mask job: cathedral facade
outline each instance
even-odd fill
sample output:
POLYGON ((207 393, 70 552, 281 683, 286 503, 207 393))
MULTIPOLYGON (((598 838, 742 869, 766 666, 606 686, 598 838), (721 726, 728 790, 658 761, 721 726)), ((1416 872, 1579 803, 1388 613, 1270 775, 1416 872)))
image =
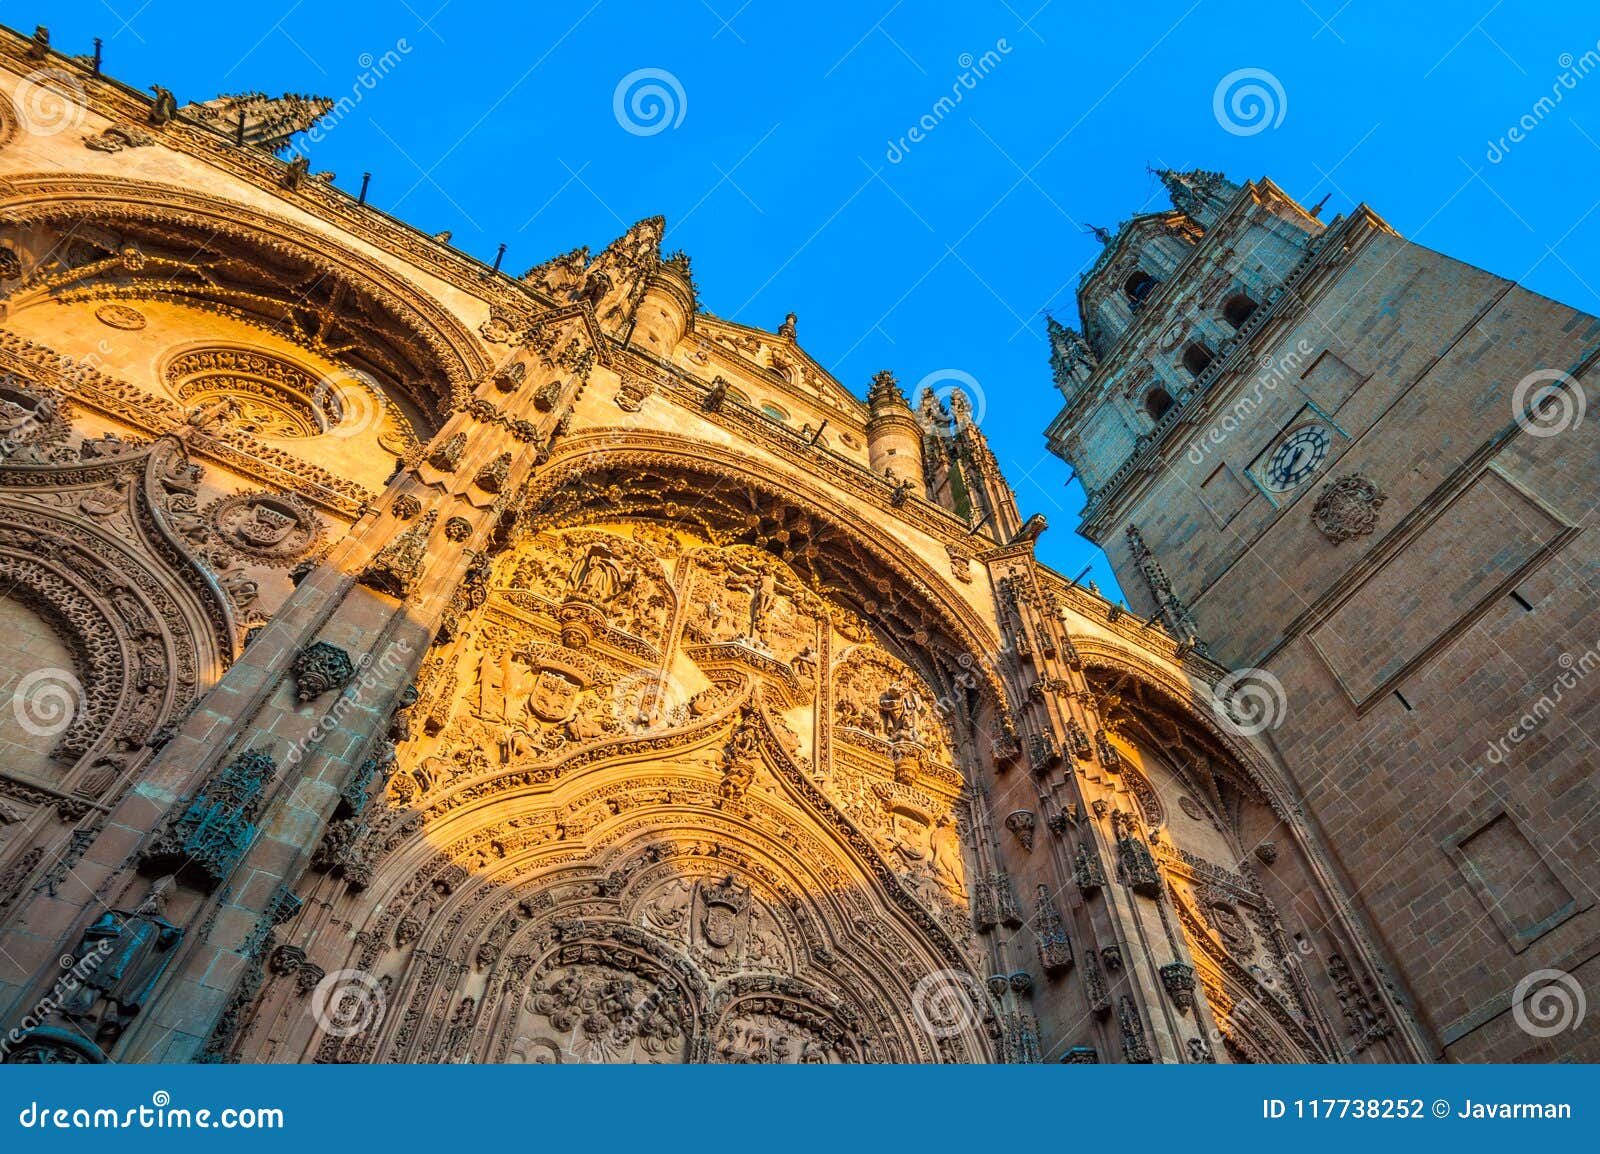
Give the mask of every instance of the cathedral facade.
MULTIPOLYGON (((1274 188, 1173 173, 1175 210, 1125 227, 1082 291, 1086 333, 1051 328, 1067 410, 1051 434, 1094 492, 1084 531, 1104 542, 1136 604, 1129 610, 1034 560, 1042 518, 1026 520, 968 409, 906 394, 888 370, 858 394, 806 354, 795 316, 765 332, 702 309, 687 256, 662 251, 659 218, 509 276, 363 204, 282 150, 327 104, 249 95, 190 105, 133 91, 32 39, 0 32, 0 677, 0 1056, 10 1062, 1327 1062, 1552 1057, 1593 1052, 1593 1031, 1543 1040, 1507 1028, 1510 990, 1524 971, 1562 965, 1590 934, 1595 822, 1559 842, 1557 808, 1588 792, 1578 738, 1551 733, 1537 787, 1449 802, 1477 821, 1442 849, 1431 810, 1446 803, 1425 743, 1461 731, 1471 702, 1409 737, 1363 707, 1449 647, 1421 636, 1463 586, 1421 587, 1414 634, 1385 623, 1365 585, 1296 539, 1281 548, 1339 595, 1301 621, 1287 598, 1224 575, 1223 537, 1194 529, 1154 460, 1232 362, 1316 338, 1286 330, 1317 292, 1342 291, 1352 328, 1394 357, 1427 358, 1424 343, 1392 331, 1404 294, 1364 295, 1354 270, 1385 257, 1441 333, 1450 308, 1505 335, 1519 358, 1578 355, 1595 323, 1475 272, 1407 247, 1366 210, 1326 229, 1274 188), (1138 335, 1211 294, 1177 290, 1232 271, 1256 307, 1228 344, 1196 337, 1216 363, 1152 404, 1128 374, 1170 365, 1138 335), (1239 664, 1260 657, 1306 711, 1270 729, 1235 692, 1239 664), (1437 955, 1441 919, 1464 916, 1449 877, 1499 912, 1461 954, 1437 955), (1311 677, 1299 637, 1345 647, 1334 688, 1356 685, 1352 710, 1311 677), (1496 902, 1498 875, 1531 855, 1547 869, 1533 907, 1496 902), (1317 774, 1364 741, 1366 781, 1321 796, 1317 774), (1420 840, 1404 878, 1367 884, 1390 838, 1420 840)), ((1546 516, 1474 591, 1508 583, 1537 606, 1562 587, 1554 561, 1580 565, 1570 504, 1590 474, 1555 496, 1541 482, 1578 467, 1583 440, 1521 446, 1510 436, 1476 467, 1546 516)), ((1464 440, 1489 406, 1465 392, 1410 418, 1377 392, 1378 354, 1346 334, 1318 345, 1307 369, 1360 407, 1464 440)), ((1343 563, 1410 519, 1417 441, 1394 468, 1339 499, 1343 563)), ((1362 432, 1323 396, 1319 466, 1362 432)), ((1488 694, 1496 664, 1452 656, 1459 693, 1488 694)))

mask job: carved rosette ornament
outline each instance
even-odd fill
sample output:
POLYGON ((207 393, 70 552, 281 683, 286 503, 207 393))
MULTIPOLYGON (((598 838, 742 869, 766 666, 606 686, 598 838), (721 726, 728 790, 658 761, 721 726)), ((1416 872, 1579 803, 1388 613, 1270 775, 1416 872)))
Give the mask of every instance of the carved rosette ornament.
POLYGON ((319 640, 297 655, 293 667, 296 684, 296 699, 302 703, 311 701, 329 691, 341 688, 355 676, 355 666, 346 650, 319 640))
POLYGON ((1378 510, 1387 498, 1372 480, 1358 473, 1352 473, 1331 481, 1324 486, 1312 509, 1311 518, 1316 528, 1335 545, 1363 536, 1369 536, 1375 531, 1378 510))

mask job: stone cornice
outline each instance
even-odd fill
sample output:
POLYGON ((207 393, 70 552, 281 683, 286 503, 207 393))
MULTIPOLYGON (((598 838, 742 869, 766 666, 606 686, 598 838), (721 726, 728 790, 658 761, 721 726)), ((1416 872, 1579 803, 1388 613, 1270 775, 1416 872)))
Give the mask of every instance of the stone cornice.
MULTIPOLYGON (((680 407, 768 451, 788 463, 817 472, 888 517, 896 518, 941 544, 973 549, 972 525, 952 512, 914 493, 899 506, 894 505, 894 483, 868 467, 820 445, 812 445, 798 432, 729 397, 715 410, 706 409, 703 403, 709 385, 637 348, 617 346, 613 350, 618 359, 613 369, 656 381, 664 393, 680 407)), ((978 541, 993 539, 977 536, 978 541)))
MULTIPOLYGON (((303 179, 293 191, 283 185, 289 165, 263 149, 250 145, 238 146, 209 128, 187 120, 181 112, 172 121, 155 130, 157 144, 212 166, 311 215, 335 231, 354 236, 486 302, 540 308, 554 304, 525 283, 507 275, 494 272, 481 261, 458 251, 424 232, 320 180, 303 179)), ((152 103, 149 97, 105 75, 97 75, 73 57, 53 50, 46 64, 70 75, 92 112, 114 122, 146 125, 152 103)), ((40 67, 29 55, 30 39, 0 24, 0 66, 23 76, 40 67)))

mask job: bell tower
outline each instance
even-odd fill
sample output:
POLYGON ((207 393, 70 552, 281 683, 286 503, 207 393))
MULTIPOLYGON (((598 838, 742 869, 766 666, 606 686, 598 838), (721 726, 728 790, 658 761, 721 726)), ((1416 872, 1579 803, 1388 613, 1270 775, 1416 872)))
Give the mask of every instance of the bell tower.
POLYGON ((1218 688, 1218 716, 1267 743, 1295 783, 1355 892, 1399 986, 1409 988, 1440 1056, 1454 1060, 1536 1060, 1549 1049, 1501 1014, 1530 970, 1552 967, 1592 986, 1600 975, 1581 947, 1599 928, 1590 890, 1576 876, 1600 854, 1600 826, 1586 778, 1583 732, 1600 721, 1600 696, 1582 679, 1563 685, 1575 640, 1600 634, 1593 589, 1599 557, 1580 526, 1599 496, 1593 423, 1582 421, 1585 395, 1599 379, 1600 323, 1592 316, 1406 240, 1364 203, 1326 222, 1267 179, 1237 185, 1215 172, 1166 172, 1172 207, 1125 221, 1079 285, 1080 331, 1049 322, 1052 373, 1065 405, 1046 431, 1052 451, 1073 465, 1089 496, 1078 531, 1106 550, 1133 607, 1233 671, 1218 688))

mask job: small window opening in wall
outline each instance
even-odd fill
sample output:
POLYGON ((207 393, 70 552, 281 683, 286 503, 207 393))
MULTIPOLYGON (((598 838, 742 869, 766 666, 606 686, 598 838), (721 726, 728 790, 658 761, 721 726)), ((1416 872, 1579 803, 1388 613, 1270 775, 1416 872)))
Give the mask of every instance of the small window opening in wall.
POLYGON ((1159 423, 1172 407, 1174 403, 1173 399, 1165 389, 1158 387, 1152 389, 1145 397, 1144 404, 1145 409, 1152 421, 1159 423))
POLYGON ((1516 590, 1512 590, 1509 594, 1510 598, 1516 602, 1524 611, 1533 612, 1533 605, 1529 602, 1516 590))
POLYGON ((1145 272, 1135 270, 1124 283, 1124 290, 1131 309, 1136 312, 1158 285, 1157 279, 1145 272))
POLYGON ((1189 345, 1183 354, 1182 363, 1189 373, 1197 379, 1202 375, 1213 359, 1212 354, 1204 345, 1197 342, 1189 345))
POLYGON ((1243 327, 1257 307, 1256 302, 1245 293, 1237 293, 1226 301, 1222 310, 1223 319, 1232 327, 1237 330, 1243 327))
POLYGON ((1411 712, 1415 709, 1402 693, 1397 689, 1393 694, 1407 712, 1411 712))

